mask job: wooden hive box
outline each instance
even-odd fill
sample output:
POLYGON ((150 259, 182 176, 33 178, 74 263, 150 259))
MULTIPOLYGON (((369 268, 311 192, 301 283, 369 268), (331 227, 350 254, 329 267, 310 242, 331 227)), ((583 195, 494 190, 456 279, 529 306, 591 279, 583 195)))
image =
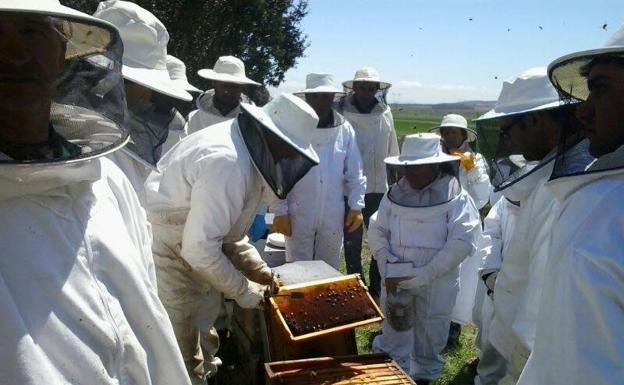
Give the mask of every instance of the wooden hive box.
POLYGON ((371 355, 336 357, 325 357, 301 360, 274 362, 264 364, 268 383, 275 385, 373 385, 415 385, 414 381, 403 371, 397 363, 384 354, 371 354, 371 355))

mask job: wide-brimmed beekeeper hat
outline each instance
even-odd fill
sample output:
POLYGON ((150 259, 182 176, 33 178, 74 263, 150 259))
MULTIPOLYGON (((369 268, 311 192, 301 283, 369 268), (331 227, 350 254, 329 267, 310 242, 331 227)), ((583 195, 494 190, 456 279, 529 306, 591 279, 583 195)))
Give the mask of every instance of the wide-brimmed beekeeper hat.
POLYGON ((503 118, 505 117, 555 108, 561 106, 560 98, 558 93, 549 80, 547 76, 546 67, 536 67, 527 70, 514 79, 504 82, 501 92, 493 109, 487 112, 474 121, 480 121, 503 118))
POLYGON ((363 67, 365 68, 358 69, 355 74, 353 79, 346 81, 342 83, 345 88, 353 89, 353 82, 361 82, 378 83, 381 90, 391 87, 391 83, 381 81, 379 73, 375 69, 371 67, 363 67))
POLYGON ((104 52, 119 39, 119 33, 115 27, 109 23, 60 4, 59 0, 0 0, 0 12, 30 13, 60 18, 62 22, 62 29, 67 39, 66 58, 67 60, 87 55, 104 52))
POLYGON ((552 83, 557 89, 560 92, 566 96, 581 100, 586 100, 589 94, 589 90, 587 86, 586 78, 581 74, 583 67, 590 63, 594 59, 603 56, 619 56, 624 58, 624 24, 620 29, 611 36, 604 47, 600 48, 581 51, 566 55, 555 60, 548 66, 548 75, 552 83))
POLYGON ((176 57, 171 55, 167 55, 167 67, 171 80, 177 84, 181 88, 189 92, 196 92, 201 93, 203 91, 189 83, 187 76, 186 70, 186 66, 184 62, 176 57))
POLYGON ((212 69, 202 69, 198 71, 198 75, 205 79, 243 85, 261 85, 261 84, 250 79, 246 76, 244 63, 239 59, 233 56, 220 56, 212 69))
POLYGON ((310 106, 301 99, 293 95, 284 93, 278 96, 263 107, 259 107, 252 104, 245 103, 241 103, 241 108, 248 113, 263 126, 310 160, 316 163, 320 162, 318 156, 312 147, 310 139, 311 134, 316 129, 318 122, 318 116, 310 106))
POLYGON ((293 94, 300 96, 310 93, 333 93, 339 96, 344 95, 343 90, 336 85, 333 78, 332 74, 320 73, 311 73, 306 76, 306 88, 293 94))
POLYGON ((190 94, 171 80, 167 67, 167 45, 169 41, 169 34, 161 21, 150 12, 134 3, 128 1, 111 0, 100 2, 94 16, 109 22, 118 28, 124 45, 123 66, 122 71, 124 78, 145 87, 168 96, 190 102, 193 98, 190 94))
POLYGON ((397 166, 406 166, 432 164, 456 161, 460 159, 460 156, 450 155, 445 153, 442 148, 440 135, 432 133, 419 133, 406 136, 403 143, 400 155, 396 156, 388 157, 383 161, 388 165, 397 166))
POLYGON ((477 139, 477 135, 476 131, 468 127, 467 120, 463 116, 456 114, 446 114, 443 118, 439 126, 430 129, 430 132, 441 135, 441 129, 449 127, 455 128, 459 128, 467 132, 467 136, 466 142, 473 142, 477 139))

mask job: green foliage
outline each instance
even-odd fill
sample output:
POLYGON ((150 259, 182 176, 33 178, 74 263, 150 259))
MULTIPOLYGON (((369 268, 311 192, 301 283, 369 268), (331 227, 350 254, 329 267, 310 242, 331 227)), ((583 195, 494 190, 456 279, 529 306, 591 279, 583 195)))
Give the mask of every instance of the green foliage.
MULTIPOLYGON (((169 53, 180 58, 186 63, 190 81, 209 89, 209 83, 196 75, 197 70, 212 67, 219 56, 232 55, 239 57, 246 63, 247 76, 267 86, 276 86, 282 82, 286 71, 295 66, 298 58, 302 57, 308 45, 307 37, 303 33, 300 27, 300 22, 307 13, 307 0, 136 0, 135 2, 156 15, 166 26, 171 37, 168 49, 169 53)), ((97 8, 98 0, 62 0, 64 4, 90 14, 97 8)), ((258 87, 253 87, 248 93, 258 91, 258 87)), ((266 90, 259 90, 266 97, 266 90)))

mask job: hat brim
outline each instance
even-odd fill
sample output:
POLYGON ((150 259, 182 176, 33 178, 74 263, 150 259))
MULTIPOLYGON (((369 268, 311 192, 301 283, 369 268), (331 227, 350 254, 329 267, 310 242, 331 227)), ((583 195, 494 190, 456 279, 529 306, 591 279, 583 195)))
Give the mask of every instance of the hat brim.
POLYGON ((472 121, 476 122, 497 119, 508 117, 515 116, 528 113, 535 112, 542 110, 548 110, 560 107, 565 104, 560 101, 553 101, 533 108, 520 110, 516 111, 510 111, 506 112, 502 111, 496 111, 496 109, 492 109, 476 119, 472 121))
POLYGON ((353 89, 353 83, 355 82, 359 82, 378 83, 381 91, 382 90, 392 87, 391 86, 393 85, 390 83, 377 80, 365 79, 352 79, 354 80, 349 80, 342 83, 343 86, 350 89, 353 89))
POLYGON ((188 92, 192 92, 203 93, 203 91, 189 83, 190 82, 180 79, 178 80, 172 80, 178 87, 183 89, 187 91, 188 92))
POLYGON ((440 154, 436 156, 432 156, 424 158, 420 158, 411 156, 396 156, 388 157, 384 159, 384 163, 388 165, 401 166, 421 165, 442 163, 461 160, 459 156, 444 154, 440 154))
POLYGON ((202 69, 197 72, 200 77, 210 80, 219 81, 227 83, 232 83, 242 85, 253 85, 260 86, 261 84, 250 79, 246 77, 239 77, 228 74, 218 73, 211 69, 202 69))
POLYGON ((240 105, 242 109, 248 113, 261 124, 305 157, 316 164, 320 162, 318 156, 310 144, 300 143, 285 135, 274 123, 267 113, 260 107, 246 103, 241 103, 240 105))
POLYGON ((122 70, 123 77, 133 82, 157 92, 180 100, 189 101, 193 100, 193 96, 182 88, 177 86, 170 78, 167 70, 162 70, 139 67, 133 67, 124 64, 122 70))
POLYGON ((440 129, 443 128, 447 127, 452 128, 457 128, 465 130, 467 133, 467 141, 469 142, 473 142, 477 140, 477 135, 476 131, 470 128, 461 126, 459 125, 455 125, 447 124, 449 125, 439 126, 430 129, 429 132, 435 133, 441 136, 441 134, 440 129))
POLYGON ((60 4, 50 3, 43 5, 38 1, 30 0, 26 0, 14 5, 0 5, 0 12, 5 12, 26 13, 61 18, 70 24, 71 36, 68 36, 68 43, 66 53, 66 59, 68 60, 89 55, 105 52, 120 39, 118 29, 110 23, 65 6, 60 4))
POLYGON ((301 96, 306 94, 317 93, 333 93, 337 95, 335 96, 343 96, 346 94, 343 90, 336 87, 326 86, 318 86, 320 87, 313 88, 309 88, 293 93, 293 94, 297 96, 301 96))
POLYGON ((583 101, 587 99, 589 95, 589 91, 586 80, 580 73, 583 66, 600 56, 605 56, 618 55, 624 56, 624 46, 612 46, 603 48, 581 51, 563 56, 553 61, 548 67, 548 76, 551 82, 560 93, 568 97, 583 101))

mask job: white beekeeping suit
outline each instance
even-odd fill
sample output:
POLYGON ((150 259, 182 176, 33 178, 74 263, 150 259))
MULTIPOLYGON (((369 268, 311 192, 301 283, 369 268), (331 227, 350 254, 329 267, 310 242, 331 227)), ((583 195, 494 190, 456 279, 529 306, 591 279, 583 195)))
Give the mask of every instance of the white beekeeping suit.
MULTIPOLYGON (((126 1, 102 1, 93 15, 114 25, 119 29, 124 48, 122 72, 124 79, 155 92, 180 100, 191 101, 193 97, 180 86, 171 80, 167 67, 167 47, 169 40, 169 35, 163 23, 151 13, 134 3, 126 1)), ((132 184, 143 206, 145 202, 144 183, 150 172, 156 169, 156 165, 162 153, 162 146, 165 142, 170 128, 178 128, 180 122, 175 110, 162 111, 151 101, 144 101, 135 105, 129 105, 128 118, 126 124, 130 132, 130 142, 125 148, 108 156, 126 175, 132 184)))
POLYGON ((516 219, 519 209, 519 204, 512 201, 504 195, 491 209, 484 221, 483 237, 479 253, 481 257, 481 265, 479 271, 480 280, 476 298, 473 319, 479 330, 477 345, 481 352, 480 358, 475 379, 475 385, 495 385, 505 375, 506 367, 506 361, 489 341, 489 328, 494 316, 493 295, 494 283, 503 261, 508 251, 511 240, 515 235, 514 231, 516 219))
MULTIPOLYGON (((206 308, 205 301, 214 301, 213 315, 216 320, 220 307, 220 299, 215 301, 214 290, 234 300, 243 308, 253 308, 262 301, 263 289, 255 283, 269 284, 274 277, 246 236, 260 201, 285 197, 292 187, 319 160, 302 132, 315 127, 318 121, 316 114, 301 100, 291 95, 281 95, 261 109, 251 105, 243 105, 243 112, 239 118, 193 134, 176 145, 159 163, 160 173, 152 173, 146 182, 148 215, 154 230, 153 252, 157 268, 159 294, 169 314, 189 373, 194 383, 203 383, 203 359, 199 345, 199 316, 206 308), (288 157, 279 156, 280 151, 288 151, 288 157)), ((216 357, 206 357, 207 361, 217 364, 216 357)), ((211 326, 203 324, 204 331, 211 326)))
POLYGON ((378 103, 370 113, 364 114, 356 110, 350 100, 354 96, 350 95, 338 105, 339 111, 351 125, 355 132, 355 136, 362 158, 363 171, 366 178, 366 193, 385 193, 388 186, 387 181, 386 168, 383 161, 386 157, 399 155, 398 141, 394 126, 392 112, 387 104, 378 103))
POLYGON ((27 86, 15 86, 7 96, 5 86, 0 91, 0 112, 3 128, 0 132, 0 271, 0 303, 2 348, 0 352, 0 382, 8 384, 133 384, 142 385, 189 384, 168 316, 157 295, 155 268, 151 253, 151 232, 145 214, 127 178, 104 154, 119 150, 126 142, 129 134, 122 124, 126 109, 120 72, 122 47, 118 31, 114 26, 50 0, 33 2, 3 1, 0 8, 4 28, 10 28, 14 33, 0 35, 0 61, 15 60, 18 54, 22 64, 19 72, 3 67, 3 76, 38 76, 36 101, 27 86), (10 121, 26 122, 20 128, 23 140, 38 132, 48 133, 45 143, 27 144, 7 143, 5 135, 11 132, 10 121), (42 66, 59 76, 47 77, 42 66), (65 60, 60 69, 58 60, 65 52, 65 60), (54 89, 53 97, 42 90, 54 89), (6 50, 9 45, 22 51, 6 50), (63 37, 62 52, 58 37, 63 37), (33 30, 37 41, 33 45, 33 30))
POLYGON ((621 114, 624 71, 620 62, 609 61, 616 57, 620 60, 624 47, 624 28, 620 28, 604 48, 570 54, 556 60, 549 66, 550 79, 560 92, 568 97, 584 101, 578 109, 577 115, 584 123, 589 141, 589 151, 598 157, 585 171, 569 165, 574 158, 560 152, 555 161, 554 171, 548 186, 560 206, 559 213, 552 226, 538 315, 533 350, 517 383, 522 385, 533 384, 621 384, 624 367, 624 339, 620 331, 624 318, 624 262, 621 249, 624 242, 621 198, 624 191, 624 147, 620 136, 615 132, 622 125, 612 117, 621 114), (612 132, 612 142, 605 142, 612 132))
MULTIPOLYGON (((452 310, 458 289, 457 284, 459 263, 475 251, 475 240, 480 234, 479 216, 474 204, 455 176, 442 172, 431 184, 419 190, 412 188, 405 177, 401 177, 384 197, 378 211, 371 219, 368 235, 371 250, 378 262, 382 278, 382 304, 386 316, 381 335, 374 339, 373 348, 377 351, 386 352, 417 380, 433 381, 441 374, 444 362, 440 354, 447 341, 452 310), (389 269, 393 263, 412 263, 412 272, 407 274, 407 280, 401 281, 396 289, 388 288, 389 269)), ((388 158, 387 163, 401 167, 417 164, 427 164, 457 161, 457 157, 446 155, 441 150, 438 135, 418 134, 407 137, 400 156, 388 158)))
POLYGON ((286 238, 286 257, 288 262, 300 260, 323 260, 338 270, 343 236, 345 204, 343 196, 343 187, 349 192, 348 199, 349 208, 360 211, 364 206, 364 197, 367 179, 363 176, 361 159, 352 126, 339 114, 334 111, 334 126, 326 128, 315 128, 308 133, 312 146, 319 156, 320 164, 309 172, 293 189, 287 199, 272 205, 271 211, 278 215, 289 215, 292 223, 292 236, 286 238))
MULTIPOLYGON (((190 112, 186 130, 188 135, 209 126, 228 120, 236 118, 241 111, 240 104, 224 115, 214 104, 215 91, 212 89, 205 92, 198 97, 196 102, 197 106, 197 110, 190 112)), ((241 86, 259 86, 260 84, 250 79, 246 76, 244 63, 238 58, 231 56, 220 56, 212 69, 203 69, 198 71, 198 75, 208 80, 234 84, 241 86)), ((245 94, 240 94, 240 101, 246 103, 252 103, 245 94)))

